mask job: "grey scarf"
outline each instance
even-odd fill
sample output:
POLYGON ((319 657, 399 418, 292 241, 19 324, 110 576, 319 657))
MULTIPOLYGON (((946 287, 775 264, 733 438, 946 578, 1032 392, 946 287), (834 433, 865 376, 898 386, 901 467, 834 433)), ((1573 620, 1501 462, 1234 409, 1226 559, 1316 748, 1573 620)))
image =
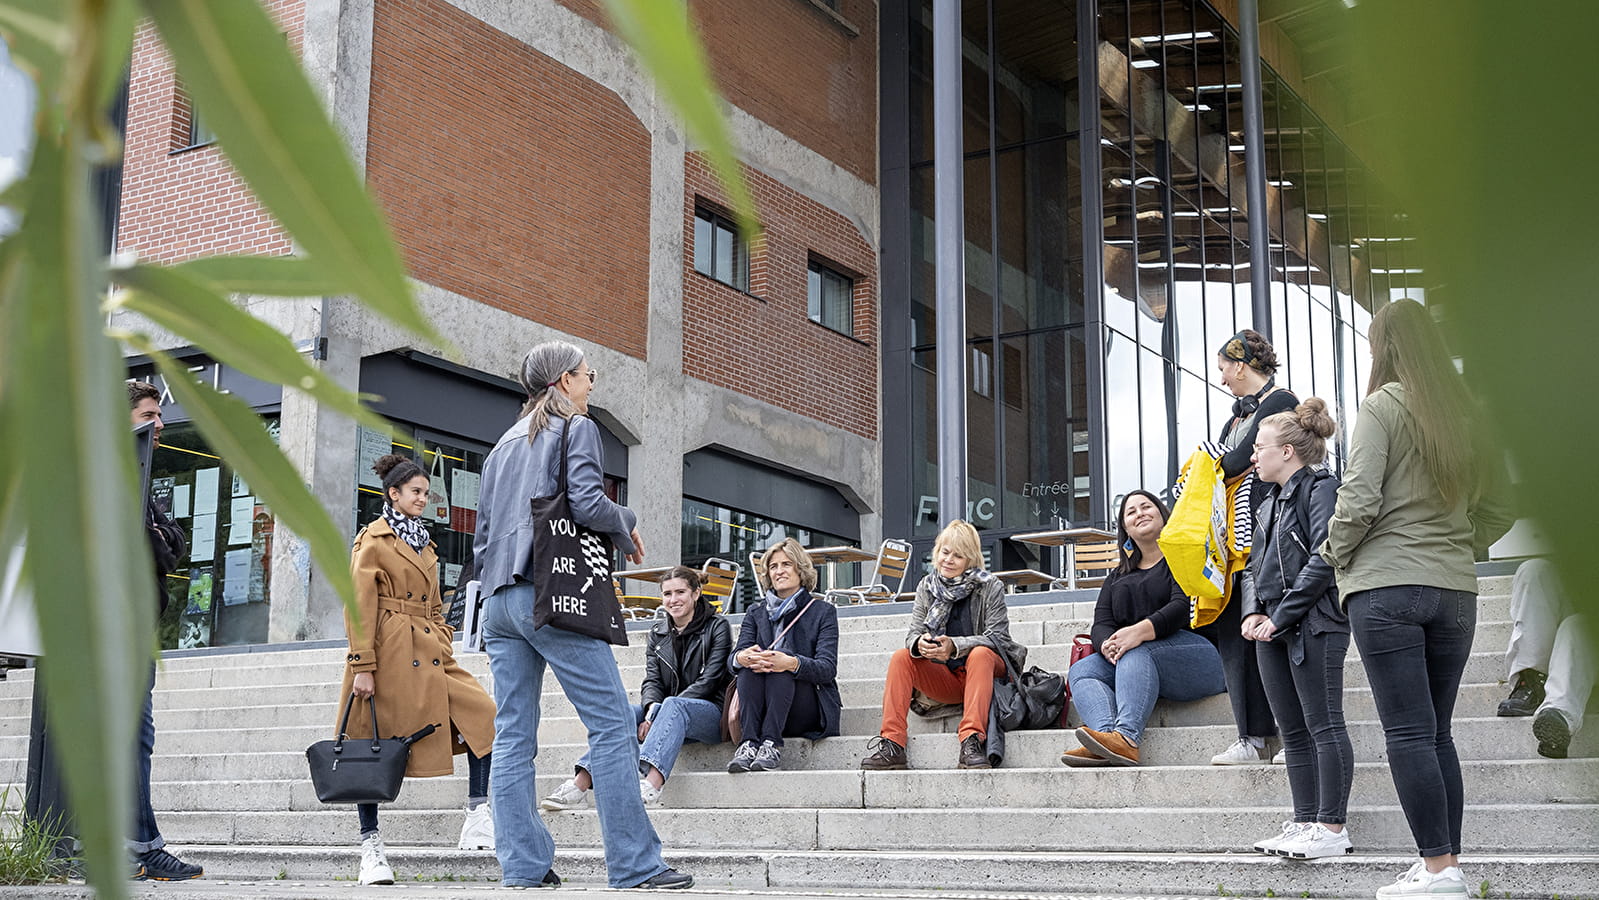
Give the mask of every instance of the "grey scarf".
POLYGON ((409 517, 393 509, 386 501, 382 510, 382 517, 401 540, 418 553, 427 547, 431 540, 427 529, 420 519, 409 517))
MULTIPOLYGON (((769 621, 773 624, 774 630, 779 630, 782 617, 794 609, 800 589, 796 591, 787 598, 780 598, 772 591, 767 591, 764 600, 769 621)), ((774 642, 774 646, 765 649, 771 650, 782 650, 790 643, 789 635, 785 633, 774 642)))
POLYGON ((954 578, 948 578, 933 572, 930 582, 931 603, 924 623, 929 635, 941 635, 955 604, 969 598, 976 590, 993 580, 993 575, 980 568, 975 567, 954 578))

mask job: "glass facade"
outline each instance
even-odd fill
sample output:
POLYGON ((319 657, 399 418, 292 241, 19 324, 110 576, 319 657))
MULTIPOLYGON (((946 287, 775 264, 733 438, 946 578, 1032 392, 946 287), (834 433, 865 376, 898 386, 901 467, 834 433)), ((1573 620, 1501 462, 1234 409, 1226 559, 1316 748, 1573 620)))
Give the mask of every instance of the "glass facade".
MULTIPOLYGON (((1346 436, 1367 377, 1366 331, 1373 307, 1403 295, 1424 299, 1417 243, 1402 214, 1341 141, 1269 67, 1263 69, 1270 323, 1255 322, 1244 167, 1242 81, 1237 33, 1213 8, 1190 0, 1083 0, 1091 9, 1058 0, 968 0, 963 5, 969 519, 994 537, 1061 524, 1106 524, 1122 494, 1140 486, 1165 495, 1195 445, 1220 433, 1234 400, 1215 379, 1215 350, 1242 327, 1268 331, 1282 365, 1276 380, 1302 397, 1321 396, 1335 409, 1346 436), (1090 96, 1080 93, 1080 51, 1093 50, 1098 79, 1090 96), (1103 284, 1084 285, 1084 250, 1099 253, 1103 284), (1084 216, 1084 169, 1100 195, 1098 216, 1084 216), (1099 32, 1079 40, 1080 10, 1099 32), (1099 115, 1078 116, 1078 102, 1093 102, 1099 115)), ((904 440, 885 439, 885 482, 889 502, 884 532, 928 539, 938 527, 935 433, 931 1, 901 0, 884 6, 884 16, 904 14, 905 47, 885 39, 883 68, 905 66, 906 112, 902 139, 885 118, 884 249, 885 407, 905 402, 904 440), (891 336, 896 316, 909 317, 909 338, 901 350, 891 336), (906 211, 893 210, 901 167, 906 211)), ((1009 541, 999 540, 1003 565, 1049 565, 1009 541)))
MULTIPOLYGON (((742 567, 743 571, 731 603, 723 611, 740 612, 759 595, 749 559, 750 554, 763 552, 774 543, 791 536, 806 548, 844 545, 857 543, 843 537, 734 509, 708 501, 684 496, 682 504, 682 565, 698 569, 712 557, 728 560, 742 567)), ((857 584, 857 565, 842 564, 835 567, 818 566, 819 590, 857 584)), ((644 587, 642 592, 654 595, 659 592, 652 587, 644 587)))

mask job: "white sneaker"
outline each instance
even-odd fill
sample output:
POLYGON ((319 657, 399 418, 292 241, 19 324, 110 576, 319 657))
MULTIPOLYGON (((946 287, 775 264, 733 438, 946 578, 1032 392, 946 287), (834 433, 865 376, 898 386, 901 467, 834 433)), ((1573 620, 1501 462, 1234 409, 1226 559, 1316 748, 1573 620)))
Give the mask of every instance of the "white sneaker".
POLYGON ((1451 866, 1438 873, 1428 873, 1424 862, 1419 861, 1394 883, 1379 888, 1375 896, 1379 899, 1413 897, 1465 897, 1469 895, 1460 868, 1451 866))
POLYGON ((1347 829, 1340 832, 1334 832, 1320 823, 1312 823, 1302 828, 1293 836, 1281 842, 1275 850, 1277 855, 1297 859, 1314 859, 1340 856, 1353 853, 1352 842, 1347 829))
POLYGON ((381 884, 394 884, 394 872, 386 861, 384 845, 380 834, 374 833, 364 838, 361 843, 362 855, 359 877, 359 882, 364 885, 381 884))
POLYGON ((665 786, 658 788, 653 786, 647 778, 641 776, 639 780, 639 790, 641 799, 646 807, 652 807, 659 806, 660 798, 665 786))
POLYGON ((1222 752, 1212 757, 1210 764, 1215 765, 1260 765, 1268 763, 1271 757, 1263 748, 1257 748, 1248 741, 1242 738, 1222 752))
POLYGON ((1279 846, 1283 843, 1298 835, 1309 823, 1300 823, 1289 820, 1282 823, 1280 833, 1263 839, 1253 844, 1253 849, 1264 854, 1275 855, 1279 846))
POLYGON ((568 779, 549 795, 539 802, 540 808, 549 811, 564 811, 587 805, 590 801, 589 792, 578 787, 573 779, 568 779))
POLYGON ((494 822, 491 808, 489 802, 484 802, 475 808, 467 811, 459 839, 458 848, 462 850, 495 850, 494 822))
POLYGON ((1279 749, 1271 760, 1271 765, 1286 765, 1286 749, 1279 749))

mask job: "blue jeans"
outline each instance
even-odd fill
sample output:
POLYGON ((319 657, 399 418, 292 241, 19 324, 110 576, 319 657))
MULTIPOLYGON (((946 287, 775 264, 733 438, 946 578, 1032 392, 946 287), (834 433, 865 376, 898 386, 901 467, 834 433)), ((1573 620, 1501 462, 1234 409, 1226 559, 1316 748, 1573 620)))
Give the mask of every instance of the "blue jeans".
MULTIPOLYGON (((721 742, 721 709, 710 701, 672 696, 663 701, 639 752, 641 774, 644 774, 645 764, 652 766, 661 773, 663 780, 669 778, 685 741, 693 741, 704 744, 716 744, 721 742)), ((644 722, 645 710, 643 704, 633 704, 635 724, 644 722)), ((577 768, 589 771, 589 753, 585 753, 576 763, 577 768)))
POLYGON ((156 671, 155 661, 151 660, 140 722, 136 758, 134 820, 131 836, 125 846, 135 855, 141 855, 163 847, 165 843, 157 825, 151 797, 151 761, 155 739, 153 712, 153 693, 156 671))
POLYGON ((1421 856, 1429 857, 1460 853, 1464 799, 1461 769, 1452 736, 1452 715, 1464 669, 1469 659, 1477 615, 1477 599, 1474 593, 1407 584, 1351 593, 1346 602, 1354 638, 1361 654, 1385 734, 1388 762, 1398 796, 1421 856))
POLYGON ((484 605, 484 645, 489 657, 497 707, 494 749, 496 775, 490 784, 498 854, 506 886, 538 886, 552 865, 555 847, 552 837, 536 811, 535 764, 542 687, 547 664, 551 666, 589 734, 591 771, 610 887, 630 888, 666 870, 660 843, 639 796, 636 724, 609 644, 553 627, 533 628, 535 593, 532 584, 518 583, 494 593, 484 605))
POLYGON ((1219 652, 1207 639, 1191 631, 1181 630, 1167 637, 1146 642, 1126 652, 1116 665, 1097 652, 1070 667, 1068 674, 1072 698, 1086 728, 1101 732, 1116 731, 1136 746, 1159 697, 1186 702, 1226 691, 1219 652))
POLYGON ((1303 663, 1292 664, 1286 639, 1255 643, 1261 677, 1281 731, 1296 822, 1345 823, 1355 761, 1343 713, 1344 664, 1350 638, 1344 633, 1301 634, 1304 648, 1303 663))

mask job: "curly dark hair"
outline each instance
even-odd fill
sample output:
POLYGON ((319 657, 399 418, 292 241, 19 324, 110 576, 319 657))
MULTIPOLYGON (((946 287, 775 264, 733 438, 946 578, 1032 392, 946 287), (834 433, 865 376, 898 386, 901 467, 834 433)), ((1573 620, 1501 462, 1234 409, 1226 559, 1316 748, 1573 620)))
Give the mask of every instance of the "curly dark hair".
POLYGON ((1223 358, 1244 363, 1264 375, 1271 376, 1275 374, 1279 366, 1279 361, 1272 346, 1263 335, 1252 329, 1244 329, 1228 339, 1217 353, 1223 358))

